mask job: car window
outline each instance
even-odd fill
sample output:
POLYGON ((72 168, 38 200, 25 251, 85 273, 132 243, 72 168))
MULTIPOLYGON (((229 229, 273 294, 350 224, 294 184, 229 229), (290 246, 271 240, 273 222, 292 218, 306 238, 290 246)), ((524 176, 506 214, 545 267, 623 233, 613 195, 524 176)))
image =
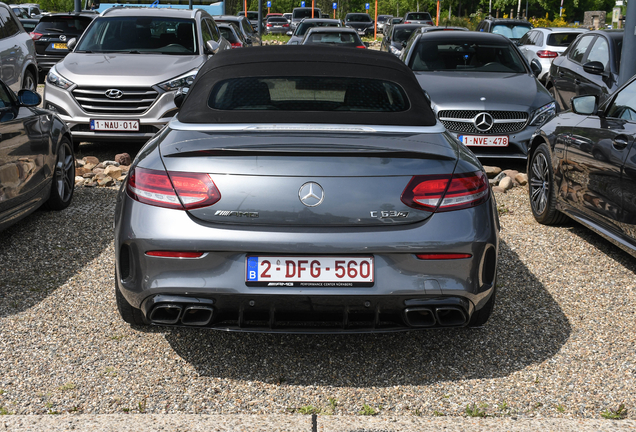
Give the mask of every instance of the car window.
POLYGON ((407 41, 412 34, 418 29, 416 28, 396 28, 393 33, 393 41, 401 43, 407 41))
POLYGON ((568 32, 566 33, 552 33, 548 35, 547 42, 547 46, 565 47, 569 46, 576 38, 580 34, 575 32, 568 32))
POLYGON ((632 121, 636 121, 636 81, 632 81, 632 83, 627 86, 617 94, 614 100, 608 110, 608 117, 619 118, 632 121))
POLYGON ((274 110, 297 111, 356 111, 379 112, 399 112, 408 110, 410 106, 404 89, 396 83, 376 79, 328 77, 311 76, 313 77, 264 77, 234 78, 218 82, 213 88, 208 99, 208 107, 218 110, 274 110))
POLYGON ((213 40, 213 36, 207 24, 206 25, 206 20, 203 20, 201 24, 202 38, 204 46, 208 41, 213 40))
POLYGON ((254 32, 252 27, 251 26, 247 21, 248 20, 240 20, 240 24, 245 34, 249 35, 254 32))
POLYGON ((595 37, 593 34, 589 36, 584 36, 575 43, 577 44, 573 46, 568 55, 571 60, 578 63, 581 63, 586 52, 589 46, 595 37))
POLYGON ((0 15, 4 23, 4 37, 12 36, 20 32, 20 29, 16 21, 11 14, 9 10, 4 7, 0 7, 0 15))
POLYGON ((372 21, 369 15, 367 14, 347 14, 345 18, 346 23, 347 22, 368 22, 372 21))
POLYGON ((607 41, 602 37, 598 37, 589 52, 587 57, 586 62, 597 61, 602 63, 604 67, 607 67, 609 60, 609 47, 607 41))
POLYGON ((533 45, 532 38, 534 32, 528 32, 520 39, 519 44, 522 45, 533 45))
POLYGON ((43 17, 37 25, 34 31, 42 34, 54 32, 57 33, 64 33, 81 34, 88 26, 91 23, 92 19, 87 17, 58 16, 56 17, 43 17))
POLYGON ((239 41, 237 37, 231 29, 227 27, 223 27, 219 26, 219 30, 220 30, 222 36, 231 43, 238 43, 239 41))
POLYGON ((508 24, 497 24, 493 26, 491 33, 500 34, 507 37, 507 38, 518 39, 524 36, 531 28, 528 26, 508 24))
POLYGON ((491 44, 461 43, 441 40, 433 41, 424 41, 420 39, 416 46, 412 48, 413 54, 409 61, 409 67, 415 71, 431 71, 435 70, 454 71, 464 71, 471 70, 483 72, 527 73, 524 62, 510 44, 502 45, 491 44))
POLYGON ((27 11, 22 8, 18 7, 17 7, 12 8, 12 9, 14 13, 18 18, 22 18, 26 19, 30 18, 27 11))
POLYGON ((9 90, 4 85, 0 84, 0 109, 10 107, 13 105, 13 99, 12 99, 9 94, 9 90))
POLYGON ((544 36, 542 32, 538 31, 536 33, 535 31, 535 36, 533 40, 535 46, 543 46, 544 36))
POLYGON ((217 26, 216 23, 212 20, 207 18, 203 20, 207 25, 212 36, 212 39, 218 42, 220 41, 220 36, 221 38, 220 31, 217 26))
POLYGON ((408 20, 431 20, 431 17, 429 13, 421 12, 419 13, 408 13, 405 19, 408 20))

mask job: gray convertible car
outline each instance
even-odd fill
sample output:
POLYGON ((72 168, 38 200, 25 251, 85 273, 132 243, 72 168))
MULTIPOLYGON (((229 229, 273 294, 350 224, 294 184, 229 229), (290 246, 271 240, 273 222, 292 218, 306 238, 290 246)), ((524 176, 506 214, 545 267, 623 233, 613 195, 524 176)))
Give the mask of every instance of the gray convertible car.
POLYGON ((222 330, 265 332, 378 332, 453 326, 481 326, 487 321, 494 307, 499 236, 496 205, 480 162, 437 121, 412 71, 392 54, 317 46, 273 46, 251 51, 233 50, 217 54, 202 67, 180 107, 178 115, 141 149, 117 198, 115 228, 116 262, 116 298, 120 314, 127 323, 203 327, 222 330))

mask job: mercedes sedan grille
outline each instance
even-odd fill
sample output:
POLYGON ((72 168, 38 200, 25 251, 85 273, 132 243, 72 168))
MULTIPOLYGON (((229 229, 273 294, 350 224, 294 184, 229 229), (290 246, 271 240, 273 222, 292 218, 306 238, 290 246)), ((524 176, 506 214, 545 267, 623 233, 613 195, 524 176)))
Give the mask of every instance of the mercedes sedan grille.
POLYGON ((441 123, 445 126, 447 130, 457 133, 480 134, 485 134, 489 135, 498 134, 507 134, 519 132, 526 127, 528 120, 528 115, 526 112, 510 111, 490 111, 468 110, 443 110, 438 113, 438 117, 441 123), (491 115, 494 121, 492 128, 485 132, 483 132, 476 128, 473 119, 480 114, 485 112, 491 115))
POLYGON ((108 97, 107 93, 112 95, 114 93, 112 88, 86 87, 79 87, 73 90, 73 95, 84 111, 90 113, 109 115, 113 114, 120 115, 127 115, 142 114, 150 108, 158 96, 157 92, 151 88, 146 87, 117 89, 118 93, 116 98, 108 97))

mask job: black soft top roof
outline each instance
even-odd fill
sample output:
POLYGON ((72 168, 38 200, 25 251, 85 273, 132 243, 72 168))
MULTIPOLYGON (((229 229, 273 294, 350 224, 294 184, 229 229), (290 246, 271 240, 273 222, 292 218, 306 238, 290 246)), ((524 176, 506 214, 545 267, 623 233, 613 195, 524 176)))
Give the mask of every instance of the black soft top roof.
POLYGON ((256 49, 226 50, 215 55, 201 68, 178 114, 178 120, 184 123, 306 123, 426 126, 436 125, 436 118, 413 72, 395 56, 389 53, 360 49, 313 46, 269 46, 256 49), (410 102, 409 110, 398 112, 314 111, 254 110, 215 110, 208 106, 209 95, 216 83, 229 79, 251 77, 308 77, 312 76, 378 79, 395 83, 403 88, 410 102))

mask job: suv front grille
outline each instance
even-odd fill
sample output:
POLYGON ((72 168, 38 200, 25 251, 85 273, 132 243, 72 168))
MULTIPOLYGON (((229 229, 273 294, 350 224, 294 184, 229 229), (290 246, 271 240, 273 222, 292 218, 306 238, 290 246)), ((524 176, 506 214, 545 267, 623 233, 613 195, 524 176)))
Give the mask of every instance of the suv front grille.
POLYGON ((131 115, 144 113, 154 102, 157 98, 158 94, 154 89, 146 87, 130 88, 121 88, 122 94, 120 98, 113 99, 106 96, 106 91, 113 89, 113 87, 79 87, 73 90, 73 95, 84 111, 88 113, 107 115, 131 115))
POLYGON ((524 129, 528 121, 528 115, 526 112, 508 111, 490 111, 468 110, 446 110, 438 112, 438 117, 441 123, 445 126, 447 130, 457 133, 484 134, 486 135, 515 133, 524 129), (495 122, 490 130, 483 132, 477 129, 472 121, 477 115, 484 112, 489 114, 494 118, 495 122))

